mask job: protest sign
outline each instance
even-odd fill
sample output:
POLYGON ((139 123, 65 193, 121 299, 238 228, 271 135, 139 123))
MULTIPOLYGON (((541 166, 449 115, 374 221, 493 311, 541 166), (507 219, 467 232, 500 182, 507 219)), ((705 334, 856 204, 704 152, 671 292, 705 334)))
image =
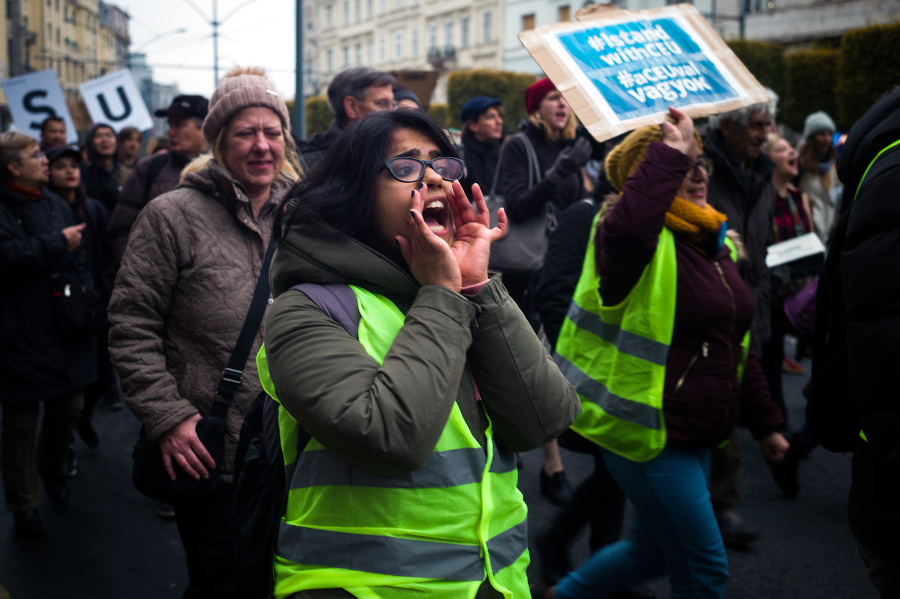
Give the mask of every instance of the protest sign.
POLYGON ((123 69, 81 84, 79 88, 83 100, 92 120, 96 123, 107 123, 117 132, 128 126, 133 126, 142 131, 149 129, 153 126, 153 121, 129 70, 123 69))
POLYGON ((4 80, 2 84, 14 123, 19 130, 39 140, 41 125, 44 120, 51 116, 61 117, 65 123, 68 143, 76 143, 79 138, 54 69, 44 71, 34 72, 4 80))
POLYGON ((678 108, 695 118, 724 112, 752 104, 769 101, 769 95, 694 7, 688 3, 642 11, 625 11, 611 5, 598 5, 578 13, 579 22, 558 23, 518 34, 522 43, 563 95, 581 121, 596 139, 601 141, 640 127, 659 123, 670 106, 678 108))

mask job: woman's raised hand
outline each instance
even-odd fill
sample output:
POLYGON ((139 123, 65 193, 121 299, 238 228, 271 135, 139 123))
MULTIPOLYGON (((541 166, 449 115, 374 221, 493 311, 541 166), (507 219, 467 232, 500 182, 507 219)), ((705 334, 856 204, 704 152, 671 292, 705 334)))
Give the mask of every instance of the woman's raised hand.
POLYGON ((661 123, 663 142, 667 145, 686 154, 696 142, 694 135, 694 128, 692 120, 688 115, 677 109, 669 107, 669 115, 675 120, 674 124, 668 121, 661 123))
POLYGON ((456 292, 460 291, 463 285, 459 266, 449 245, 442 239, 430 230, 423 217, 424 198, 418 189, 412 192, 412 206, 409 212, 409 237, 395 236, 402 255, 415 279, 423 286, 436 284, 444 286, 456 292))
POLYGON ((468 200, 459 181, 453 181, 450 201, 455 227, 455 241, 451 249, 456 258, 462 278, 462 286, 468 286, 487 280, 487 275, 491 244, 503 238, 506 234, 508 223, 505 212, 502 208, 498 213, 498 226, 490 229, 490 219, 488 209, 479 185, 474 183, 472 190, 476 211, 468 200))

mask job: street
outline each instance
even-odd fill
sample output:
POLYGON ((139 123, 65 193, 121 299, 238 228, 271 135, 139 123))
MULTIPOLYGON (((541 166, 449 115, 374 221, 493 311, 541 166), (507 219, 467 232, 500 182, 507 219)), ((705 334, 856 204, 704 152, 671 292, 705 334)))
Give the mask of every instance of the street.
MULTIPOLYGON (((94 419, 102 444, 94 451, 77 442, 78 475, 69 481, 72 499, 68 505, 56 506, 43 495, 40 509, 47 535, 35 541, 14 536, 12 517, 6 512, 0 518, 0 598, 23 599, 174 599, 180 596, 187 580, 182 551, 175 524, 157 517, 155 504, 135 491, 130 482, 131 450, 139 424, 127 410, 112 412, 98 408, 94 419)), ((743 465, 741 484, 743 498, 739 510, 748 524, 760 530, 760 538, 749 551, 728 551, 730 578, 724 597, 728 599, 770 598, 799 599, 824 598, 859 599, 877 596, 868 582, 847 522, 846 506, 850 477, 850 457, 815 449, 800 470, 801 492, 795 500, 786 500, 772 481, 759 449, 747 431, 740 431, 743 465)), ((519 485, 530 508, 529 521, 532 538, 544 528, 556 508, 538 494, 538 470, 541 464, 540 450, 524 453, 519 485)), ((785 375, 785 393, 794 427, 803 421, 803 399, 799 392, 807 377, 785 375)), ((567 472, 574 486, 592 467, 588 457, 563 451, 567 472)), ((575 565, 587 558, 586 533, 572 555, 575 565)), ((651 585, 661 599, 669 596, 667 580, 658 580, 651 585)), ((536 579, 538 568, 533 563, 528 575, 536 579)))

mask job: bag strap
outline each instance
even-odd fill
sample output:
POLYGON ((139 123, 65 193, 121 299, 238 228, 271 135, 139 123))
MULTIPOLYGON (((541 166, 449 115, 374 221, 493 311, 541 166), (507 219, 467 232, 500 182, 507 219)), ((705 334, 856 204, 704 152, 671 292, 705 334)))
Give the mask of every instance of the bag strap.
MULTIPOLYGON (((306 295, 322 309, 325 314, 340 324, 353 338, 358 339, 358 330, 361 317, 356 296, 347 284, 326 284, 302 283, 294 286, 288 290, 299 291, 306 295)), ((302 449, 311 440, 311 436, 298 422, 298 450, 302 449)), ((277 410, 271 415, 265 415, 264 422, 274 421, 277 425, 277 410)), ((274 407, 275 402, 270 402, 274 407)))
POLYGON ((222 375, 216 391, 216 395, 210 415, 223 418, 235 395, 239 386, 242 382, 243 370, 249 356, 255 336, 259 330, 270 295, 269 272, 270 263, 276 246, 273 236, 267 248, 259 278, 253 293, 249 310, 245 319, 237 341, 222 375))
POLYGON ((864 181, 869 171, 877 160, 886 152, 895 147, 900 145, 900 139, 899 139, 888 145, 878 152, 868 165, 863 174, 858 185, 853 199, 855 200, 859 193, 862 187, 864 181))
POLYGON ((530 140, 524 132, 520 132, 509 137, 503 145, 495 169, 494 177, 490 192, 490 196, 494 196, 498 182, 501 167, 504 153, 513 139, 517 139, 521 140, 525 148, 527 157, 529 189, 541 182, 540 169, 535 150, 530 140))
POLYGON ((301 283, 290 288, 289 290, 300 291, 306 295, 323 310, 325 314, 340 324, 351 335, 358 340, 358 328, 361 317, 356 296, 347 284, 327 284, 323 285, 311 283, 301 283))

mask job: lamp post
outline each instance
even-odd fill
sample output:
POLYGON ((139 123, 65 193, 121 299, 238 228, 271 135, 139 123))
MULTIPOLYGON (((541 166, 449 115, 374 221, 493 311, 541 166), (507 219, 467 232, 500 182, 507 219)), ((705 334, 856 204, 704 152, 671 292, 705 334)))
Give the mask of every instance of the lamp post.
POLYGON ((218 9, 217 11, 218 0, 213 0, 212 13, 212 19, 209 19, 202 10, 195 5, 191 0, 185 0, 183 1, 196 11, 207 23, 213 27, 213 32, 212 36, 213 40, 214 64, 214 88, 217 87, 219 79, 218 72, 219 53, 218 52, 218 28, 227 20, 242 8, 253 2, 255 0, 248 0, 237 7, 220 20, 218 17, 218 9))

